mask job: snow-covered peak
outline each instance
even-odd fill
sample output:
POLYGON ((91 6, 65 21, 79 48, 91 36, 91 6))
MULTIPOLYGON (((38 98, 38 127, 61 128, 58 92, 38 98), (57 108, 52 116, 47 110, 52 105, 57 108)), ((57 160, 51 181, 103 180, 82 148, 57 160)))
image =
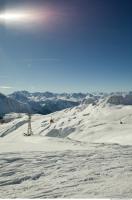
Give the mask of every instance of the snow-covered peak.
POLYGON ((23 113, 32 112, 29 106, 26 104, 19 102, 16 100, 8 97, 0 93, 0 115, 1 115, 12 112, 21 113, 23 113))
MULTIPOLYGON (((5 95, 1 94, 0 95, 1 102, 7 100, 8 99, 13 102, 17 102, 11 105, 13 105, 12 109, 7 109, 6 113, 11 111, 14 112, 18 111, 19 113, 20 108, 16 110, 16 106, 19 104, 22 109, 23 107, 23 111, 22 110, 20 111, 25 112, 25 107, 22 106, 25 105, 34 113, 44 114, 48 114, 57 111, 77 106, 81 104, 89 105, 89 104, 101 106, 114 105, 132 105, 132 92, 123 92, 109 93, 111 94, 105 93, 63 93, 59 94, 50 92, 36 92, 32 93, 25 91, 20 91, 10 94, 7 98, 5 95)), ((1 110, 2 108, 2 103, 1 103, 0 108, 1 110)), ((0 110, 2 113, 3 111, 0 110)))
POLYGON ((132 105, 132 95, 130 92, 129 94, 117 95, 113 95, 108 98, 107 103, 113 104, 116 105, 132 105))

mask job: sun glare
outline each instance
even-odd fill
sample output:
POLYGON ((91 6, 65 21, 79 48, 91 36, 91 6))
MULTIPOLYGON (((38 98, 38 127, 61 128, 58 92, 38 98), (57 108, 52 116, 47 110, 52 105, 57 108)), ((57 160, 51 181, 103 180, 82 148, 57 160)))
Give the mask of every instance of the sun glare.
POLYGON ((0 16, 0 21, 11 22, 22 21, 27 19, 30 17, 26 14, 20 13, 15 12, 17 13, 9 12, 4 12, 6 13, 1 13, 0 16))
POLYGON ((38 25, 38 26, 42 24, 46 24, 49 18, 49 12, 45 8, 35 7, 20 7, 16 8, 6 8, 6 10, 0 12, 0 24, 4 24, 7 27, 12 27, 28 28, 34 27, 38 25))

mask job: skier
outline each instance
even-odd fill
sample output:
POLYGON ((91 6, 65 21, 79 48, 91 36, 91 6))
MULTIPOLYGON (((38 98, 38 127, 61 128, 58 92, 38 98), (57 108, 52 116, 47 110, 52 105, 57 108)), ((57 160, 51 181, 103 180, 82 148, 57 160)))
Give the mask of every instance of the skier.
POLYGON ((54 123, 54 119, 53 121, 52 116, 50 120, 50 125, 54 123))

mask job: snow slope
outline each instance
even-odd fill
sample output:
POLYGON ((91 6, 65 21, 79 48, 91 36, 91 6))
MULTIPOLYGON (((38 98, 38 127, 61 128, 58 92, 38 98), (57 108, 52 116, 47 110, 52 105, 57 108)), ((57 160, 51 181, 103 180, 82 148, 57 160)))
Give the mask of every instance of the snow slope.
POLYGON ((103 144, 89 145, 88 151, 66 151, 42 152, 12 153, 8 153, 0 154, 1 165, 0 170, 0 197, 3 198, 113 198, 132 198, 132 161, 131 156, 132 150, 132 146, 107 145, 103 144))
POLYGON ((0 125, 0 158, 1 162, 0 171, 0 196, 3 198, 55 198, 63 197, 71 198, 122 198, 132 198, 132 132, 132 106, 113 106, 103 101, 96 105, 89 105, 85 104, 54 113, 45 116, 36 114, 32 116, 32 127, 34 134, 32 137, 24 137, 23 133, 27 131, 27 116, 23 114, 18 117, 13 114, 14 118, 8 123, 0 125), (50 125, 51 116, 53 117, 54 123, 50 125), (124 124, 119 124, 121 120, 124 124))
MULTIPOLYGON (((6 124, 1 125, 0 131, 0 135, 2 138, 2 142, 11 142, 10 146, 12 145, 12 141, 17 143, 28 143, 24 141, 29 141, 29 143, 34 141, 42 144, 44 140, 51 139, 54 141, 60 139, 64 142, 71 141, 75 141, 87 143, 117 143, 123 145, 132 145, 132 136, 131 132, 132 128, 132 106, 111 106, 107 104, 106 105, 102 104, 96 105, 84 105, 86 104, 76 107, 72 108, 50 114, 45 116, 36 114, 32 116, 32 127, 34 135, 31 139, 23 137, 23 133, 27 131, 27 116, 23 114, 21 118, 17 118, 10 122, 6 124), (54 123, 50 125, 49 121, 50 121, 52 115, 54 123), (119 124, 121 120, 124 124, 119 124)), ((40 148, 45 148, 44 146, 40 148)))

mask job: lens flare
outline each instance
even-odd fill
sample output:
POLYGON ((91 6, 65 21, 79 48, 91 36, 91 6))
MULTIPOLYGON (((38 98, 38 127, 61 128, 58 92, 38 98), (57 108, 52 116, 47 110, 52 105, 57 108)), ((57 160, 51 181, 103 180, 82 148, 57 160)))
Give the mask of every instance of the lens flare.
POLYGON ((0 25, 4 25, 7 28, 11 28, 21 30, 37 30, 37 25, 39 29, 40 28, 46 26, 51 15, 51 12, 47 9, 43 7, 27 6, 19 6, 21 7, 17 7, 11 8, 9 7, 2 11, 0 11, 0 25))
POLYGON ((35 22, 44 21, 42 20, 46 19, 47 15, 47 13, 45 13, 39 10, 18 10, 20 11, 14 10, 15 11, 6 10, 5 12, 1 13, 0 14, 0 22, 6 23, 10 24, 9 23, 21 22, 26 23, 35 22))
POLYGON ((27 19, 28 16, 22 13, 16 13, 8 12, 4 12, 6 13, 1 13, 0 16, 0 21, 6 21, 13 22, 18 21, 22 21, 26 19, 27 19))
POLYGON ((42 5, 34 3, 35 4, 29 4, 21 3, 23 4, 11 5, 6 5, 4 9, 5 10, 0 10, 0 26, 4 26, 6 30, 13 29, 11 30, 24 31, 28 31, 34 33, 35 31, 35 33, 39 31, 51 31, 54 29, 56 30, 58 25, 60 24, 63 25, 63 22, 66 20, 67 16, 66 14, 65 16, 65 9, 63 13, 63 9, 60 8, 47 5, 46 5, 42 3, 42 5))

